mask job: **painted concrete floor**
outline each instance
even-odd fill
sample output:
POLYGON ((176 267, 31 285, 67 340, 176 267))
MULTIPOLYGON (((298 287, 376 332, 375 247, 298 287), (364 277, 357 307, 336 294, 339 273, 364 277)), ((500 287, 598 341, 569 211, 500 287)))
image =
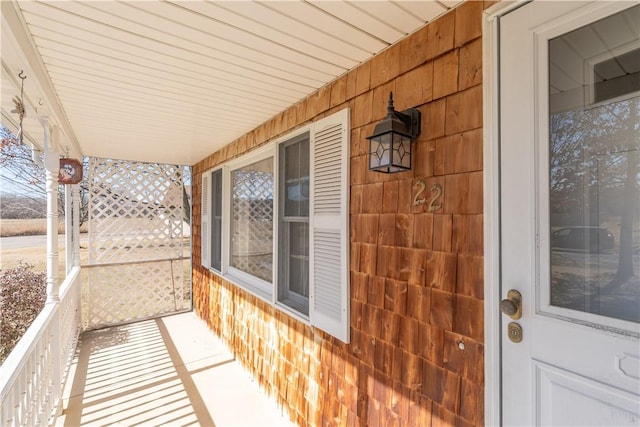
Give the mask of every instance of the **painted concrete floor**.
POLYGON ((191 312, 85 333, 81 337, 78 353, 74 361, 65 392, 64 413, 57 421, 56 426, 228 426, 259 427, 263 426, 286 427, 294 425, 272 400, 260 391, 258 385, 238 363, 225 345, 191 312))

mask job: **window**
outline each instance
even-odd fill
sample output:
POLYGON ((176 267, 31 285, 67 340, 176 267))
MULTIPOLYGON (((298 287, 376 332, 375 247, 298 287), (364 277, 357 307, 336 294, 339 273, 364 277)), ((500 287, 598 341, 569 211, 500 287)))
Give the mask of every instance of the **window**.
POLYGON ((278 300, 282 303, 308 316, 309 288, 309 178, 310 173, 309 160, 309 135, 307 131, 302 135, 279 145, 279 172, 280 180, 279 203, 279 233, 278 300))
POLYGON ((230 233, 230 259, 229 266, 270 283, 273 277, 273 262, 274 185, 273 156, 231 171, 231 196, 230 233))
POLYGON ((348 197, 349 110, 343 110, 277 141, 268 144, 202 175, 202 265, 214 270, 230 281, 264 299, 281 309, 345 341, 349 342, 348 197))
POLYGON ((222 170, 219 169, 214 171, 203 174, 201 187, 202 201, 201 207, 202 211, 201 228, 201 253, 202 265, 206 267, 221 271, 222 257, 222 170))
POLYGON ((211 267, 219 271, 221 270, 221 244, 222 240, 221 236, 222 228, 222 170, 218 170, 212 173, 212 204, 211 208, 212 216, 212 233, 211 237, 212 241, 211 250, 212 254, 211 263, 211 267))

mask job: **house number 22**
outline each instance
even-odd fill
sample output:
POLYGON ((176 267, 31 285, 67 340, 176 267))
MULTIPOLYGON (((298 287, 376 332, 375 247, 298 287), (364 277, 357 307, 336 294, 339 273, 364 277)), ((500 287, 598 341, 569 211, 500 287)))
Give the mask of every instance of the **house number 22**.
MULTIPOLYGON (((436 183, 430 188, 430 192, 431 196, 428 202, 427 212, 434 212, 442 207, 442 203, 438 201, 441 196, 443 192, 441 185, 436 183)), ((423 179, 416 182, 416 186, 418 187, 418 192, 414 195, 413 206, 418 206, 427 203, 427 199, 425 197, 421 197, 426 189, 426 185, 423 179)))

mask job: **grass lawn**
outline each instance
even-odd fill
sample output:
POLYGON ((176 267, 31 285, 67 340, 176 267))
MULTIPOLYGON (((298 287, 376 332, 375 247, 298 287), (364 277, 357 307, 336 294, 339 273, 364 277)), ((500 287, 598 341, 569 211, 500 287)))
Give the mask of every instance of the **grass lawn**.
MULTIPOLYGON (((45 244, 16 249, 5 249, 0 244, 0 272, 8 270, 16 267, 23 263, 33 266, 33 271, 42 271, 46 269, 46 242, 45 244)), ((40 219, 0 219, 0 237, 9 237, 39 235, 46 235, 46 218, 40 219)), ((60 244, 58 249, 59 261, 59 278, 65 278, 65 252, 64 237, 59 238, 60 244)), ((87 252, 86 233, 81 234, 81 261, 86 262, 87 252)), ((60 236, 64 236, 64 222, 61 220, 58 231, 60 236)))
MULTIPOLYGON (((46 235, 46 218, 39 218, 37 219, 0 219, 0 237, 22 236, 33 235, 46 235)), ((64 218, 59 221, 59 233, 64 233, 64 218)), ((85 223, 81 228, 81 232, 86 232, 87 226, 85 223)))

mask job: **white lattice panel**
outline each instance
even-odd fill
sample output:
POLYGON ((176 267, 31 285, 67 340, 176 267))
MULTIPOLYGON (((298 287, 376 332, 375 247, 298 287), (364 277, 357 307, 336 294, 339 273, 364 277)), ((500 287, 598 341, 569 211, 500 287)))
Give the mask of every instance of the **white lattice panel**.
POLYGON ((182 256, 183 242, 183 210, 182 179, 180 167, 171 165, 160 165, 92 158, 90 162, 90 244, 89 263, 94 264, 167 258, 182 256))
POLYGON ((84 291, 85 308, 84 327, 90 329, 149 317, 165 313, 189 309, 191 302, 189 271, 183 258, 189 255, 189 231, 184 223, 183 186, 180 166, 151 164, 92 158, 89 165, 90 187, 89 251, 89 282, 84 291))
POLYGON ((186 310, 191 307, 191 295, 188 280, 184 279, 188 266, 188 261, 158 261, 117 266, 94 267, 89 270, 89 278, 90 286, 87 296, 90 302, 90 308, 86 321, 85 328, 92 329, 99 327, 118 324, 168 313, 186 310))

